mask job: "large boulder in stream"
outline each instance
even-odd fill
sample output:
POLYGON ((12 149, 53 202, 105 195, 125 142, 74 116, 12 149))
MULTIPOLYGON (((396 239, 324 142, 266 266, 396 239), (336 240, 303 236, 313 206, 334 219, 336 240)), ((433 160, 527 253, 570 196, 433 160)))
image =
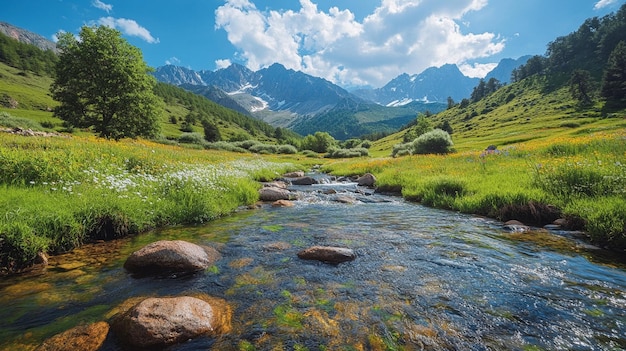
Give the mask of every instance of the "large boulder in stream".
POLYGON ((308 248, 301 251, 297 254, 299 258, 307 260, 316 260, 328 263, 334 264, 338 264, 343 262, 355 260, 356 256, 353 250, 347 248, 327 246, 314 246, 308 248))
POLYGON ((195 244, 180 240, 170 241, 163 240, 152 243, 135 252, 129 256, 124 265, 127 270, 138 275, 144 275, 170 273, 191 273, 205 269, 212 265, 220 258, 220 254, 214 248, 200 246, 195 244))
POLYGON ((68 350, 77 351, 95 351, 100 350, 109 332, 109 324, 102 321, 86 325, 82 325, 78 326, 56 335, 48 339, 35 350, 38 351, 64 351, 68 350))
POLYGON ((359 186, 373 187, 374 186, 376 181, 376 177, 372 174, 371 173, 367 173, 357 179, 356 181, 359 186))
POLYGON ((259 190, 259 197, 261 201, 270 201, 272 202, 280 200, 291 200, 295 198, 293 193, 286 189, 271 186, 269 187, 264 187, 259 190))
POLYGON ((135 349, 160 349, 166 346, 182 342, 202 336, 212 336, 226 332, 230 329, 230 310, 224 310, 218 305, 204 299, 188 296, 175 297, 147 298, 138 303, 113 321, 112 328, 118 338, 122 343, 135 349))

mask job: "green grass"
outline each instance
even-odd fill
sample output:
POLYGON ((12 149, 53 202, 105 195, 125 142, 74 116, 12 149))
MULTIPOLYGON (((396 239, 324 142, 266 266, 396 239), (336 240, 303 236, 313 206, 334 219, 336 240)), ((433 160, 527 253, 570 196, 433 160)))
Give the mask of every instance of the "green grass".
POLYGON ((251 156, 246 158, 234 153, 186 149, 140 140, 108 141, 92 137, 25 137, 3 133, 0 145, 0 185, 3 195, 0 199, 0 267, 6 273, 31 264, 39 252, 58 253, 70 250, 90 240, 108 240, 168 225, 202 223, 230 213, 240 206, 254 203, 258 198, 258 180, 274 179, 283 172, 301 167, 277 159, 273 161, 251 156))

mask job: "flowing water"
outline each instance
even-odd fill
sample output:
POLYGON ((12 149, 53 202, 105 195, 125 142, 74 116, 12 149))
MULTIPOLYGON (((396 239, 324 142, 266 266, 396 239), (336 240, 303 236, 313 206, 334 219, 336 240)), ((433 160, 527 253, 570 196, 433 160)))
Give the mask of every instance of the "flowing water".
MULTIPOLYGON (((581 254, 550 249, 537 244, 512 240, 499 222, 479 217, 432 209, 384 195, 354 193, 355 184, 298 187, 307 192, 292 208, 276 208, 266 205, 259 209, 243 211, 203 226, 172 228, 109 243, 89 245, 72 253, 52 258, 46 271, 36 275, 6 278, 0 282, 0 350, 31 349, 46 338, 79 324, 109 319, 124 300, 141 296, 166 296, 202 293, 227 300, 233 311, 231 331, 215 338, 202 338, 170 347, 171 350, 626 350, 626 270, 623 265, 595 263, 581 254), (151 242, 162 239, 180 239, 215 247, 223 256, 213 267, 200 273, 185 277, 132 278, 121 266, 130 253, 151 242), (336 265, 300 260, 296 252, 313 245, 326 245, 352 248, 357 254, 356 260, 336 265), (329 188, 338 189, 339 194, 324 195, 329 188), (331 201, 338 196, 344 196, 343 202, 331 201)), ((120 350, 114 340, 108 338, 103 350, 120 350)))

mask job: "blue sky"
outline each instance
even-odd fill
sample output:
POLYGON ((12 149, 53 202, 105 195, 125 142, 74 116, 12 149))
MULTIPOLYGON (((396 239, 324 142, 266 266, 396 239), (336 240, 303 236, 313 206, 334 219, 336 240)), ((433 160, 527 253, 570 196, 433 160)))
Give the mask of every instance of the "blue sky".
POLYGON ((516 58, 528 54, 544 54, 548 42, 576 30, 585 19, 596 16, 600 17, 617 10, 625 0, 320 0, 27 0, 10 1, 2 6, 0 20, 37 33, 52 40, 59 31, 78 33, 81 26, 102 24, 117 28, 129 42, 142 50, 146 62, 152 67, 173 64, 197 70, 222 68, 235 61, 255 71, 278 62, 289 68, 327 79, 344 87, 363 86, 380 87, 401 73, 417 74, 429 67, 450 63, 457 64, 467 76, 483 76, 502 58, 516 58))

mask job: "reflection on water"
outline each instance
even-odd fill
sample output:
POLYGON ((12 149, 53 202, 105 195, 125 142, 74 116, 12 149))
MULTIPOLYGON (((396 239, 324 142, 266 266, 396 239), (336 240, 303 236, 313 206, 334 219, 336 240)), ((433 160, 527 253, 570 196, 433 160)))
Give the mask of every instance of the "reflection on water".
MULTIPOLYGON (((130 297, 176 295, 201 292, 227 300, 233 307, 233 324, 231 332, 216 339, 200 339, 170 348, 174 350, 611 350, 626 348, 626 269, 593 263, 577 253, 563 253, 507 238, 496 221, 427 208, 395 198, 353 193, 354 185, 342 185, 335 195, 324 186, 308 187, 325 193, 306 196, 292 208, 273 208, 268 206, 252 211, 244 211, 204 226, 167 229, 120 241, 86 247, 74 253, 54 258, 46 272, 36 276, 12 278, 0 282, 0 349, 31 349, 44 339, 78 324, 110 318, 119 304, 130 297), (133 279, 121 267, 128 254, 148 243, 159 239, 180 239, 216 247, 224 257, 205 272, 181 278, 153 278, 133 279), (297 259, 297 251, 312 245, 348 246, 358 254, 355 261, 333 265, 297 259), (332 201, 339 195, 352 197, 356 202, 349 204, 332 201)), ((115 343, 109 339, 104 350, 117 350, 115 343)))

